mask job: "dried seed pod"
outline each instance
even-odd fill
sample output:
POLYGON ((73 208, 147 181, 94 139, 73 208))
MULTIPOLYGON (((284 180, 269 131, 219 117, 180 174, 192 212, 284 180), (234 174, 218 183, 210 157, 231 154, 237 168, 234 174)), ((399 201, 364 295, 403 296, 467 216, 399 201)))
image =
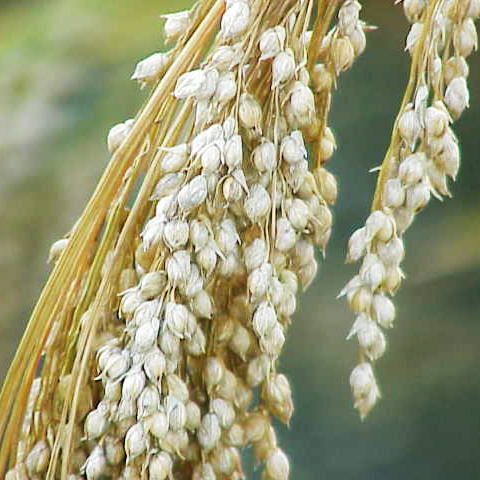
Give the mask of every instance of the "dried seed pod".
POLYGON ((260 106, 253 96, 247 93, 242 93, 240 98, 239 111, 239 117, 240 121, 245 128, 250 129, 255 129, 261 132, 261 127, 262 111, 260 106))
POLYGON ((283 138, 281 144, 280 152, 284 160, 290 164, 294 164, 303 160, 307 157, 307 153, 301 132, 296 130, 289 135, 283 138))
POLYGON ((190 237, 191 241, 195 248, 196 253, 197 252, 206 246, 210 238, 210 234, 205 222, 194 219, 190 224, 190 237))
POLYGON ((227 254, 233 252, 240 241, 240 238, 238 234, 235 221, 231 218, 225 218, 216 229, 215 234, 215 240, 217 245, 224 254, 227 254))
POLYGON ((29 477, 24 464, 22 463, 17 463, 14 468, 11 469, 6 472, 5 476, 5 480, 29 480, 29 477))
POLYGON ((199 317, 206 318, 210 319, 213 314, 213 304, 211 298, 205 290, 200 290, 192 299, 191 303, 191 307, 194 313, 199 317))
POLYGON ((179 337, 172 333, 169 329, 165 329, 160 336, 159 340, 159 344, 161 351, 165 354, 166 360, 166 372, 169 372, 168 367, 168 361, 173 359, 177 359, 180 355, 181 351, 180 346, 180 341, 179 337))
POLYGON ((127 462, 129 462, 137 457, 143 453, 147 449, 148 445, 148 436, 145 431, 143 425, 140 423, 136 423, 131 427, 126 434, 125 441, 125 449, 127 456, 127 462))
POLYGON ((125 377, 122 384, 122 398, 133 400, 136 400, 145 387, 146 379, 145 375, 142 370, 137 369, 129 372, 125 377))
POLYGON ((278 87, 282 84, 287 82, 294 76, 296 64, 293 51, 291 49, 287 49, 278 53, 275 57, 272 63, 272 88, 278 87))
POLYGON ((175 284, 188 281, 189 277, 191 274, 191 270, 190 253, 185 250, 181 250, 174 252, 172 256, 167 259, 166 264, 166 269, 169 281, 175 284))
POLYGON ((350 385, 351 385, 355 402, 354 405, 359 411, 361 418, 363 420, 380 397, 380 392, 376 383, 370 363, 364 362, 356 366, 350 376, 350 385))
POLYGON ((236 423, 231 426, 229 430, 222 435, 222 441, 228 445, 239 447, 243 447, 245 444, 244 430, 240 424, 236 423))
POLYGON ((263 141, 253 150, 252 155, 252 160, 256 168, 261 172, 272 172, 276 168, 277 164, 277 155, 276 148, 272 141, 263 141))
POLYGON ((282 374, 273 374, 266 380, 265 390, 263 393, 265 397, 268 409, 282 421, 286 424, 288 424, 293 413, 293 404, 290 386, 286 377, 282 374))
POLYGON ((329 127, 326 127, 320 141, 319 146, 318 155, 322 163, 326 161, 331 158, 337 146, 336 143, 335 138, 332 131, 329 127))
POLYGON ((197 464, 194 469, 192 476, 192 480, 215 480, 216 478, 212 465, 209 463, 200 463, 202 464, 197 464))
MULTIPOLYGON (((298 273, 298 277, 302 286, 303 291, 306 291, 315 278, 318 270, 318 264, 316 260, 312 260, 311 262, 298 268, 297 273, 298 273)), ((295 309, 295 303, 293 303, 290 308, 286 308, 285 312, 291 309, 291 308, 295 309)), ((291 300, 294 295, 288 295, 287 293, 286 299, 291 300)))
POLYGON ((235 411, 233 407, 230 403, 225 400, 221 398, 215 398, 211 403, 210 407, 212 412, 215 413, 218 419, 220 427, 223 429, 229 429, 233 423, 236 416, 235 411))
POLYGON ((469 93, 467 83, 465 77, 455 77, 448 85, 445 94, 445 103, 449 109, 455 119, 456 119, 462 114, 463 110, 469 106, 469 93))
POLYGON ((348 36, 353 47, 354 51, 356 57, 360 56, 364 51, 366 47, 366 37, 364 29, 364 25, 363 22, 358 22, 354 29, 348 36))
POLYGON ((286 36, 286 32, 284 26, 275 26, 264 31, 260 37, 259 48, 261 52, 261 60, 266 60, 275 57, 283 49, 285 41, 286 36))
POLYGON ((423 178, 424 172, 424 166, 426 163, 426 156, 424 152, 417 152, 406 157, 402 162, 399 167, 398 177, 404 185, 409 186, 413 185, 417 183, 423 178))
POLYGON ((25 460, 25 463, 28 473, 32 476, 36 474, 40 474, 46 471, 50 458, 50 449, 45 440, 40 440, 33 447, 25 460))
POLYGON ((377 294, 373 296, 372 303, 372 309, 373 315, 376 320, 381 327, 386 328, 391 328, 393 324, 395 317, 395 307, 393 303, 389 298, 382 294, 377 294))
POLYGON ((409 52, 411 56, 416 46, 417 42, 421 35, 423 28, 423 23, 419 22, 415 22, 417 23, 413 23, 407 36, 405 50, 409 52))
POLYGON ((253 444, 259 442, 263 438, 268 427, 269 423, 266 417, 262 414, 258 412, 248 414, 243 425, 245 437, 246 444, 253 444))
POLYGON ((243 0, 239 0, 234 2, 230 2, 221 20, 221 31, 223 36, 228 39, 236 37, 245 31, 249 25, 250 9, 247 3, 243 0))
POLYGON ((90 411, 85 420, 84 428, 85 434, 87 440, 93 440, 98 438, 103 435, 106 431, 109 425, 106 415, 106 413, 102 408, 97 408, 91 411, 90 411))
POLYGON ((214 449, 217 445, 220 439, 221 435, 221 430, 218 418, 215 414, 211 413, 207 413, 203 418, 197 434, 199 443, 202 449, 208 452, 214 449))
POLYGON ((208 393, 212 392, 215 387, 219 385, 222 380, 225 373, 225 367, 220 359, 213 357, 208 357, 206 363, 204 374, 205 383, 208 393))
POLYGON ((133 125, 133 119, 130 119, 124 122, 114 125, 109 131, 107 138, 107 144, 109 152, 112 154, 117 150, 130 131, 133 125))
POLYGON ((314 176, 316 181, 317 187, 321 195, 325 201, 329 204, 335 203, 337 196, 338 191, 337 182, 333 174, 324 168, 321 167, 314 170, 314 176))
POLYGON ((366 227, 361 228, 356 230, 351 236, 348 243, 348 247, 346 261, 348 263, 355 263, 365 254, 368 243, 367 236, 366 227))
POLYGON ((372 293, 368 287, 361 286, 348 292, 347 296, 347 300, 352 311, 358 313, 365 313, 369 312, 371 306, 372 300, 372 293))
POLYGON ((244 258, 247 271, 251 271, 259 267, 266 261, 267 257, 267 246, 265 240, 260 238, 256 238, 253 242, 244 249, 244 258))
POLYGON ((166 368, 166 361, 165 356, 162 351, 157 348, 154 348, 147 353, 144 360, 143 367, 147 377, 149 380, 158 385, 160 385, 161 380, 166 368))
POLYGON ((139 82, 142 88, 147 85, 153 85, 165 71, 170 58, 170 55, 166 53, 154 53, 137 64, 133 73, 131 79, 139 82))
POLYGON ((198 95, 204 87, 206 82, 206 71, 199 69, 185 73, 178 78, 174 92, 174 96, 179 99, 183 99, 194 96, 198 95))
POLYGON ((237 63, 235 50, 230 46, 226 45, 222 45, 216 49, 212 56, 211 63, 219 72, 223 72, 230 69, 237 63))
POLYGON ((297 198, 285 200, 284 204, 288 219, 296 230, 301 231, 305 230, 309 220, 310 216, 310 211, 307 205, 303 200, 297 198))
POLYGON ((145 387, 138 398, 137 403, 137 418, 140 419, 144 418, 157 412, 159 408, 160 402, 160 395, 157 387, 153 385, 148 385, 150 386, 145 387))
POLYGON ((169 424, 169 428, 173 431, 178 431, 184 428, 187 419, 185 406, 178 398, 173 395, 168 395, 165 399, 165 409, 167 416, 169 424))
POLYGON ((352 44, 348 37, 343 38, 334 38, 331 43, 331 56, 333 63, 334 68, 336 75, 350 68, 355 58, 355 52, 352 44))
MULTIPOLYGON (((283 327, 277 322, 273 328, 260 338, 260 347, 261 351, 273 358, 277 358, 280 354, 282 349, 285 342, 285 335, 283 327)), ((288 309, 285 313, 287 316, 294 313, 295 307, 295 302, 292 308, 288 309)), ((290 296, 294 298, 291 294, 290 296)))
POLYGON ((156 217, 166 222, 167 222, 173 218, 176 212, 177 208, 177 197, 175 193, 174 194, 163 196, 158 202, 156 206, 155 213, 156 217))
POLYGON ((107 380, 104 386, 104 395, 103 400, 107 402, 112 404, 116 404, 120 400, 122 387, 119 382, 107 380))
POLYGON ((185 174, 177 172, 175 173, 169 173, 163 176, 158 182, 151 197, 151 200, 159 200, 162 198, 175 193, 178 192, 179 188, 183 183, 185 179, 185 174))
POLYGON ((401 183, 400 179, 396 178, 388 179, 385 185, 384 190, 384 194, 382 198, 384 207, 397 208, 404 204, 405 198, 405 192, 404 188, 401 183))
POLYGON ((445 65, 444 72, 444 80, 446 85, 450 84, 453 79, 457 77, 462 77, 467 78, 469 74, 469 69, 468 64, 463 56, 451 56, 447 61, 445 65))
POLYGON ((267 355, 262 354, 249 362, 247 372, 247 383, 252 387, 256 387, 265 379, 267 374, 270 370, 271 366, 271 362, 267 355))
POLYGON ((393 236, 390 241, 386 242, 379 242, 376 247, 378 256, 381 261, 386 265, 393 265, 398 266, 403 259, 404 255, 404 249, 403 242, 398 236, 393 236))
POLYGON ((103 450, 101 446, 97 445, 92 451, 85 463, 82 467, 81 473, 86 475, 87 480, 98 480, 107 473, 107 462, 103 450))
POLYGON ((387 242, 392 236, 394 232, 394 224, 391 215, 387 214, 380 210, 374 210, 367 219, 365 223, 365 239, 367 243, 371 242, 375 238, 382 242, 387 242))
POLYGON ((114 354, 110 355, 103 371, 106 376, 111 380, 117 379, 125 374, 128 370, 130 366, 131 360, 129 353, 124 350, 123 351, 112 353, 114 354))
POLYGON ((288 459, 284 452, 280 448, 276 448, 271 452, 266 461, 266 471, 270 478, 278 480, 288 480, 289 476, 290 468, 288 459))
POLYGON ((134 353, 144 353, 148 351, 153 347, 156 342, 158 334, 159 328, 159 320, 154 317, 150 323, 145 323, 139 327, 135 333, 133 348, 134 353))
POLYGON ((419 119, 416 113, 413 109, 413 104, 407 104, 406 108, 399 118, 398 123, 398 127, 400 134, 411 148, 413 149, 415 144, 421 135, 422 129, 419 119))
POLYGON ((252 339, 251 335, 248 330, 244 327, 238 323, 235 330, 229 343, 230 349, 238 355, 245 361, 247 353, 248 352, 252 343, 252 339))
POLYGON ((123 446, 123 442, 119 439, 111 435, 107 435, 104 439, 104 452, 105 458, 110 465, 118 465, 124 460, 125 456, 125 452, 123 446))
POLYGON ((459 169, 460 163, 460 152, 458 144, 452 136, 448 135, 444 135, 442 143, 443 143, 443 150, 434 158, 435 164, 439 168, 441 172, 455 180, 457 174, 459 169))
POLYGON ((374 291, 381 284, 385 278, 386 274, 385 267, 376 255, 372 253, 367 253, 364 258, 362 265, 359 272, 361 280, 367 285, 374 291))
POLYGON ((293 248, 295 244, 296 240, 296 232, 288 218, 281 217, 277 220, 276 231, 277 229, 277 234, 275 242, 275 248, 282 252, 286 252, 293 248))
POLYGON ((166 273, 165 271, 148 272, 142 279, 140 283, 140 293, 144 299, 150 299, 159 296, 163 291, 165 287, 167 282, 166 273))
POLYGON ((214 96, 215 100, 219 102, 222 106, 226 104, 235 97, 237 90, 237 86, 235 74, 232 72, 226 72, 221 74, 219 78, 214 96))
POLYGON ((376 360, 382 356, 386 347, 386 342, 383 333, 377 325, 368 315, 361 313, 357 318, 347 338, 348 339, 357 334, 358 341, 360 346, 370 360, 376 360))
POLYGON ((191 401, 186 404, 186 419, 185 428, 189 430, 193 431, 197 430, 200 425, 201 421, 201 411, 199 406, 195 402, 191 401))
POLYGON ((182 169, 185 165, 188 159, 188 144, 180 144, 173 147, 164 147, 160 149, 166 151, 166 155, 162 159, 161 164, 161 168, 164 173, 175 173, 182 169))
POLYGON ((275 310, 271 304, 266 301, 262 301, 255 311, 253 315, 252 321, 252 325, 253 329, 259 338, 263 337, 265 335, 271 331, 277 322, 277 316, 275 310))
POLYGON ((207 194, 207 183, 205 177, 201 175, 195 177, 181 189, 178 195, 178 204, 181 210, 187 211, 198 206, 203 203, 206 198, 207 194))
POLYGON ((427 138, 432 137, 441 137, 445 131, 448 126, 449 122, 449 118, 445 107, 442 102, 437 101, 434 105, 427 108, 425 114, 425 126, 427 138))
POLYGON ((235 447, 228 447, 220 446, 219 448, 215 449, 212 455, 211 460, 212 465, 215 471, 222 475, 232 476, 239 467, 241 462, 239 453, 235 447))
POLYGON ((189 236, 189 223, 180 219, 175 219, 166 223, 164 229, 163 234, 165 243, 171 250, 182 248, 187 244, 189 236))
POLYGON ((257 223, 264 219, 270 211, 271 207, 271 201, 270 196, 266 190, 262 185, 258 184, 254 184, 250 189, 249 195, 247 197, 245 201, 245 211, 248 217, 253 223, 257 223))
POLYGON ((249 292, 256 301, 264 297, 267 293, 272 276, 272 272, 270 264, 265 264, 260 267, 252 271, 249 275, 247 281, 247 287, 249 292))
POLYGON ((166 376, 167 383, 169 395, 173 396, 179 400, 180 402, 185 403, 189 400, 189 390, 185 382, 177 375, 171 373, 166 376))
POLYGON ((173 461, 170 455, 167 452, 163 451, 150 457, 148 466, 149 470, 149 478, 153 480, 164 480, 168 477, 172 476, 173 461))
POLYGON ((477 50, 478 44, 478 39, 475 25, 473 18, 467 17, 463 19, 461 24, 456 27, 453 31, 453 43, 455 54, 461 56, 466 57, 470 55, 473 50, 477 50))
POLYGON ((190 13, 187 9, 183 11, 161 15, 161 18, 166 19, 165 23, 164 28, 166 36, 167 42, 169 41, 178 39, 181 35, 185 33, 188 28, 190 24, 190 13))
POLYGON ((362 7, 360 3, 355 0, 346 0, 342 5, 339 11, 338 16, 338 26, 339 32, 343 35, 350 35, 355 28, 359 20, 359 13, 362 7))
POLYGON ((326 66, 322 63, 317 63, 314 68, 311 77, 314 90, 318 93, 324 91, 329 91, 332 89, 334 81, 333 75, 327 70, 326 66))
POLYGON ((67 247, 69 240, 68 238, 63 238, 61 239, 56 241, 51 245, 48 258, 47 263, 50 263, 57 260, 65 249, 67 247))
POLYGON ((413 212, 417 212, 423 209, 428 203, 430 199, 431 193, 431 188, 428 182, 421 182, 417 184, 410 187, 406 190, 406 200, 405 204, 407 209, 409 209, 413 212))
POLYGON ((163 439, 165 436, 169 428, 168 418, 165 412, 161 408, 161 410, 154 413, 150 416, 145 419, 144 422, 145 430, 153 435, 156 439, 163 439))

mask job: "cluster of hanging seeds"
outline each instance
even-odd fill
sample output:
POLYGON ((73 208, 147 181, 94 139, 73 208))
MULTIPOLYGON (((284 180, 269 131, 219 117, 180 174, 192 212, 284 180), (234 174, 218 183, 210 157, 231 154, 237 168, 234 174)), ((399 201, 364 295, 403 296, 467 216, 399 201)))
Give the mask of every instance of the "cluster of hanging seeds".
POLYGON ((355 405, 363 419, 381 396, 370 364, 384 354, 386 346, 383 330, 392 327, 396 313, 391 297, 399 287, 404 275, 399 267, 404 255, 403 235, 417 214, 429 203, 431 195, 441 199, 442 195, 451 196, 447 184, 448 177, 455 180, 459 167, 460 157, 458 142, 450 124, 460 116, 469 103, 469 94, 467 85, 468 67, 466 59, 477 47, 477 35, 474 22, 480 15, 480 2, 476 0, 448 0, 442 1, 404 0, 403 5, 406 16, 412 24, 406 43, 406 48, 412 56, 412 70, 404 101, 396 121, 391 144, 381 170, 372 211, 364 226, 353 233, 349 241, 347 262, 363 261, 359 274, 352 278, 340 294, 346 295, 350 307, 357 316, 349 337, 357 336, 360 347, 360 360, 350 376, 355 405))
MULTIPOLYGON (((365 46, 365 24, 359 20, 360 5, 357 1, 333 2, 317 12, 315 27, 311 32, 313 1, 290 1, 284 2, 227 0, 215 41, 202 63, 179 76, 171 93, 187 111, 176 142, 149 143, 160 173, 149 199, 149 213, 139 227, 131 251, 123 260, 117 287, 119 299, 111 311, 104 311, 94 343, 95 357, 88 362, 92 371, 79 399, 68 462, 69 480, 192 478, 196 480, 244 477, 240 449, 252 445, 256 461, 264 466, 264 480, 283 480, 289 478, 289 460, 278 444, 271 416, 288 424, 294 411, 290 383, 278 369, 278 361, 295 308, 297 291, 309 287, 318 270, 314 247, 324 250, 331 232, 332 216, 329 207, 337 197, 336 179, 324 166, 335 150, 335 140, 326 122, 337 74, 349 68, 365 46)), ((40 429, 30 427, 37 412, 28 410, 22 434, 27 448, 18 449, 16 466, 7 473, 7 480, 43 478, 47 472, 57 478, 49 458, 56 445, 61 444, 56 423, 62 410, 56 415, 34 420, 48 425, 40 429)), ((132 78, 144 86, 156 86, 168 72, 177 50, 156 53, 138 63, 132 78)), ((192 29, 193 13, 188 11, 164 16, 166 40, 181 43, 192 29)), ((129 120, 113 127, 108 136, 108 147, 112 155, 129 140, 136 121, 129 120)), ((113 250, 106 254, 101 275, 106 278, 115 261, 113 250)), ((51 258, 57 258, 69 243, 62 239, 52 247, 51 258)), ((87 325, 93 310, 87 309, 79 325, 87 325)), ((60 377, 59 384, 67 384, 66 377, 60 377)))

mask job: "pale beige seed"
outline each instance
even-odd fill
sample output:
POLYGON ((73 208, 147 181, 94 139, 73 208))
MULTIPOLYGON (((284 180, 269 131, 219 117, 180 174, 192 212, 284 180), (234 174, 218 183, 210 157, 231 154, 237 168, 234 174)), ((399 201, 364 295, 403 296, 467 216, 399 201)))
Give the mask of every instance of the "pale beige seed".
POLYGON ((353 46, 351 42, 348 38, 334 38, 331 43, 331 52, 334 68, 337 75, 342 72, 350 68, 353 63, 355 56, 355 52, 353 46))
POLYGON ((209 413, 204 416, 197 434, 200 445, 204 450, 208 452, 214 449, 217 445, 220 439, 221 435, 221 430, 219 422, 218 417, 214 414, 209 413))
POLYGON ((268 474, 272 479, 281 480, 288 480, 290 469, 290 467, 288 459, 284 452, 280 449, 276 447, 270 454, 267 459, 266 464, 266 470, 268 474))
POLYGON ((175 40, 179 38, 188 28, 190 24, 190 12, 186 10, 169 14, 161 15, 161 18, 166 19, 165 23, 164 28, 167 41, 175 40))
POLYGON ((39 440, 34 446, 28 455, 25 461, 26 467, 30 475, 41 474, 47 469, 50 457, 50 448, 44 440, 39 440))

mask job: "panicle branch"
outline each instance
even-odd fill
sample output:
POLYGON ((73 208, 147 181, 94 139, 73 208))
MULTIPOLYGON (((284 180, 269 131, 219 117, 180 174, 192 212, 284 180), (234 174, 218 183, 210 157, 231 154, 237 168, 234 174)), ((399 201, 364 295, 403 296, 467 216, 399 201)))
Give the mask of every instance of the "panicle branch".
POLYGON ((391 298, 399 287, 404 276, 400 266, 404 256, 403 235, 415 217, 428 203, 432 195, 440 200, 445 196, 451 196, 447 183, 448 177, 455 181, 460 163, 460 153, 457 139, 450 126, 469 105, 467 57, 477 48, 477 34, 474 22, 480 14, 480 3, 476 0, 404 0, 403 6, 406 17, 412 25, 406 40, 406 49, 412 57, 410 75, 404 98, 393 128, 391 142, 380 170, 371 213, 363 226, 352 234, 348 245, 347 262, 363 261, 359 272, 342 290, 341 295, 346 295, 350 308, 357 316, 348 338, 357 336, 360 347, 359 364, 353 371, 350 379, 355 405, 363 419, 381 396, 370 365, 384 354, 386 346, 384 330, 392 327, 396 314, 391 298))

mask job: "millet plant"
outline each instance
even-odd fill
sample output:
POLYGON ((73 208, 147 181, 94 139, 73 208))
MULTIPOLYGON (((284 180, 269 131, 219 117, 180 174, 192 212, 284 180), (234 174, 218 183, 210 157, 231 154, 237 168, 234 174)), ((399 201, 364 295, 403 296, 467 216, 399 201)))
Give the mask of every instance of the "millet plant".
MULTIPOLYGON (((66 479, 185 479, 204 480, 244 478, 241 450, 252 445, 256 461, 263 466, 263 480, 289 479, 289 459, 278 444, 272 416, 288 424, 294 409, 289 380, 279 370, 278 361, 296 306, 298 292, 309 287, 318 270, 315 248, 325 251, 333 225, 330 207, 337 199, 337 181, 326 165, 337 147, 329 122, 332 94, 344 73, 365 50, 367 33, 374 28, 360 18, 361 4, 354 0, 199 0, 191 10, 164 15, 168 48, 139 61, 131 78, 152 91, 137 116, 111 128, 107 140, 111 159, 86 209, 67 237, 54 242, 49 257, 56 264, 34 310, 0 395, 0 470, 7 480, 66 479)), ((480 0, 404 0, 403 9, 411 26, 405 45, 411 57, 410 76, 378 178, 370 215, 348 241, 347 262, 360 262, 359 271, 341 292, 356 317, 348 337, 358 337, 359 359, 350 376, 355 408, 363 419, 381 397, 372 366, 385 352, 385 334, 396 318, 393 296, 402 283, 403 235, 432 196, 450 196, 447 180, 456 178, 460 160, 458 142, 450 126, 469 104, 467 58, 478 45, 474 21, 480 16, 480 0)))

